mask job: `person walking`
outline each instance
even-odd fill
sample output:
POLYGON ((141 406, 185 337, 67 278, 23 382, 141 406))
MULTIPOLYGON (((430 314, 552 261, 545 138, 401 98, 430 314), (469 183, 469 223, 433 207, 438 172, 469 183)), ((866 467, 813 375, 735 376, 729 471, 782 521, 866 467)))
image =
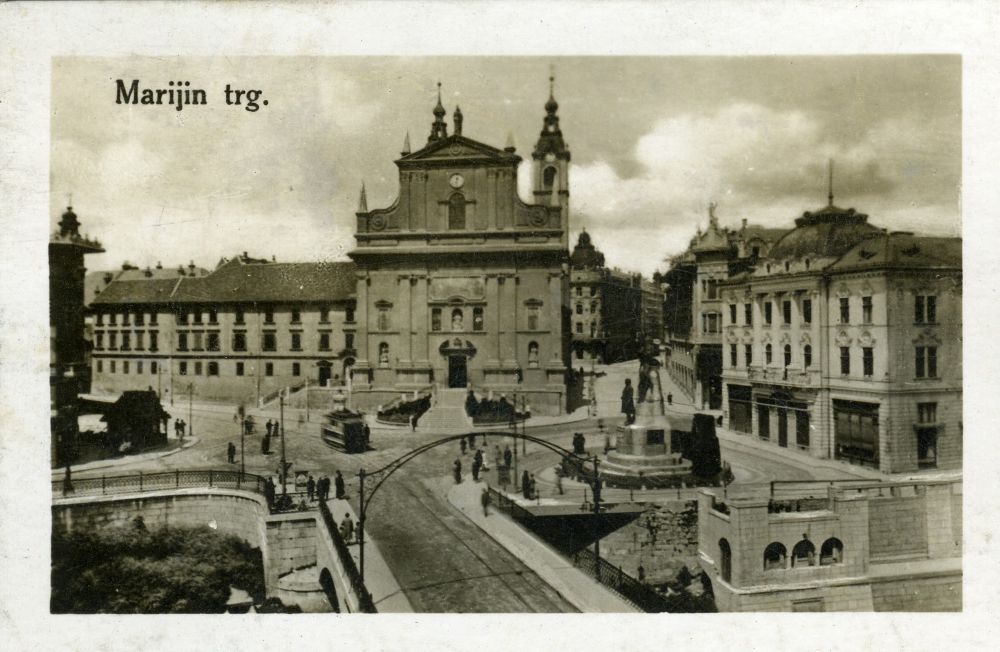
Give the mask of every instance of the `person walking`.
POLYGON ((266 423, 266 435, 269 436, 272 434, 272 430, 273 426, 272 421, 270 418, 266 423))
POLYGON ((509 469, 512 464, 512 453, 510 449, 509 445, 506 445, 503 454, 504 466, 509 469))
POLYGON ((355 527, 352 519, 349 513, 345 515, 345 516, 341 524, 341 535, 345 543, 352 543, 354 536, 354 531, 355 527))
POLYGON ((532 499, 536 497, 536 484, 534 474, 532 473, 529 478, 529 485, 528 498, 532 499))
POLYGON ((479 473, 481 465, 478 459, 474 459, 471 468, 472 475, 475 483, 479 481, 479 473))
POLYGON ((335 483, 335 495, 336 499, 345 499, 345 482, 342 475, 338 469, 335 474, 334 485, 335 483))
POLYGON ((233 442, 229 442, 227 448, 227 455, 229 463, 235 463, 236 448, 233 442))
POLYGON ((635 417, 635 407, 633 397, 633 389, 631 385, 631 379, 627 378, 621 395, 621 412, 626 415, 626 425, 633 424, 635 417))
POLYGON ((463 457, 466 452, 467 448, 467 444, 465 436, 460 437, 460 445, 461 453, 463 457))
POLYGON ((668 405, 672 405, 672 393, 668 393, 666 399, 667 397, 667 403, 668 405))
POLYGON ((563 484, 563 474, 561 469, 557 469, 555 474, 556 480, 556 485, 559 495, 564 495, 563 484))
POLYGON ((528 470, 523 470, 521 477, 521 485, 522 497, 526 499, 530 499, 529 488, 529 484, 530 480, 528 470))
POLYGON ((309 501, 313 501, 316 485, 315 481, 311 473, 308 477, 306 485, 307 492, 307 496, 309 501))
POLYGON ((275 485, 272 478, 268 477, 264 485, 264 493, 269 509, 273 509, 275 494, 275 485))
POLYGON ((488 517, 489 513, 490 496, 488 488, 484 487, 482 490, 480 499, 481 505, 483 509, 484 516, 488 517))
POLYGON ((456 485, 461 483, 461 469, 462 467, 460 459, 456 459, 453 465, 453 474, 456 485))

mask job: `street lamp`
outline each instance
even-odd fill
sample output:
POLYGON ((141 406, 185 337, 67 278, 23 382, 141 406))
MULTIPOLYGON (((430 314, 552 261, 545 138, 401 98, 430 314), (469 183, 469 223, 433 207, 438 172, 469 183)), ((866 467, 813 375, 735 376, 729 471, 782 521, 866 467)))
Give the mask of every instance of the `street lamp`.
POLYGON ((190 425, 188 426, 189 430, 188 434, 192 436, 194 435, 193 428, 193 383, 188 383, 189 397, 189 415, 190 425))

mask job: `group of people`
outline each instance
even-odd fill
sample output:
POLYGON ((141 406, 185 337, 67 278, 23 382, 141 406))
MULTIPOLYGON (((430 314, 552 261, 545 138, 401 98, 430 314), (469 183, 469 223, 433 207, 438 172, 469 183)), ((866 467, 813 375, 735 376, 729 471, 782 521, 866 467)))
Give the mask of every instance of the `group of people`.
POLYGON ((174 424, 175 436, 182 441, 187 431, 187 425, 185 421, 181 419, 175 419, 174 424))
POLYGON ((538 497, 535 478, 533 473, 530 473, 526 470, 522 472, 521 479, 521 490, 523 498, 527 500, 531 500, 538 497))
MULTIPOLYGON (((314 500, 326 501, 329 500, 331 481, 329 477, 325 475, 316 480, 310 473, 306 482, 307 497, 310 502, 314 500)), ((346 496, 345 481, 339 469, 335 474, 333 482, 335 489, 335 497, 343 500, 346 496)))

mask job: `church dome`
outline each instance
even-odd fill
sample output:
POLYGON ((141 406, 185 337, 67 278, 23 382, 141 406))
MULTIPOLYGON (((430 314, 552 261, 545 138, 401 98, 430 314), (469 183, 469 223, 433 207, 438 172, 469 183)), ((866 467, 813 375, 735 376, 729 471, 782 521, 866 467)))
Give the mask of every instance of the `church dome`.
POLYGON ((772 259, 794 259, 808 256, 817 257, 839 257, 864 240, 882 234, 883 230, 867 223, 868 216, 857 212, 852 208, 844 210, 831 204, 817 212, 807 212, 795 220, 795 228, 788 232, 775 243, 767 256, 772 259))
POLYGON ((545 105, 545 109, 548 113, 552 114, 556 113, 559 107, 558 103, 555 99, 551 94, 545 105))

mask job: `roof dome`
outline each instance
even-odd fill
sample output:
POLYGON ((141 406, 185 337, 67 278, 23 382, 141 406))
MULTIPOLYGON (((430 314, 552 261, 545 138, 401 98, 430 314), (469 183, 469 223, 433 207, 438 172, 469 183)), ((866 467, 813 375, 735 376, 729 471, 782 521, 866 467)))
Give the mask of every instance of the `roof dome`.
POLYGON ((555 99, 553 95, 551 95, 545 105, 545 109, 548 113, 552 114, 556 113, 559 107, 558 103, 555 99))
POLYGON ((795 220, 796 227, 780 238, 770 250, 768 257, 774 259, 792 259, 806 256, 827 257, 839 257, 862 241, 883 233, 883 230, 867 223, 868 215, 856 212, 853 208, 841 209, 831 204, 816 212, 807 212, 795 220))

